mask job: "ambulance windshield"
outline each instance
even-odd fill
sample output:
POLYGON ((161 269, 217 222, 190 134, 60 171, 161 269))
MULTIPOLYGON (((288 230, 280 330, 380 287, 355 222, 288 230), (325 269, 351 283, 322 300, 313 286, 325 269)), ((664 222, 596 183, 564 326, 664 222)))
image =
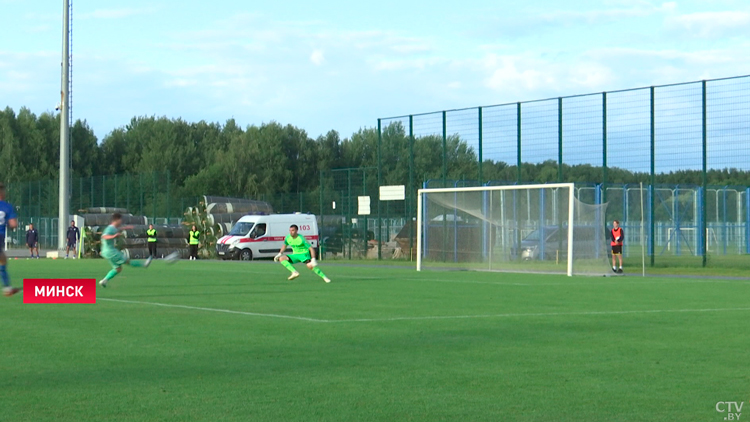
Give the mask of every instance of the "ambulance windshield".
POLYGON ((234 225, 228 235, 235 236, 243 236, 247 235, 255 223, 253 222, 239 222, 234 225))

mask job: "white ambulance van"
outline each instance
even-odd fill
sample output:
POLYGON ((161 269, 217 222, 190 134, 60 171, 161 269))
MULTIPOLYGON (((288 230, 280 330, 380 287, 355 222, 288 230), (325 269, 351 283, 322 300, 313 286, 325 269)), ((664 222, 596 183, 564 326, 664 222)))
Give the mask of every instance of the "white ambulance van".
MULTIPOLYGON (((234 225, 230 233, 220 238, 217 242, 216 248, 218 256, 223 259, 231 259, 247 261, 257 258, 272 258, 279 252, 286 236, 289 235, 289 227, 294 224, 298 226, 298 233, 305 237, 314 248, 318 248, 319 235, 316 217, 310 214, 295 213, 294 214, 258 215, 249 215, 241 217, 234 225)), ((288 252, 292 251, 289 247, 288 252)))

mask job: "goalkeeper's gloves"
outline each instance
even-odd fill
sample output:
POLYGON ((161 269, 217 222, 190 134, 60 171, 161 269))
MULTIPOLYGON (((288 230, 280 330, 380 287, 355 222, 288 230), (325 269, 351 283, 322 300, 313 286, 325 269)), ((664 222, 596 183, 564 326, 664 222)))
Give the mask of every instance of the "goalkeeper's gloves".
POLYGON ((312 258, 310 262, 310 266, 313 268, 318 266, 318 264, 316 258, 312 258))
POLYGON ((274 261, 276 262, 280 261, 280 260, 283 255, 280 253, 279 253, 274 257, 274 261))

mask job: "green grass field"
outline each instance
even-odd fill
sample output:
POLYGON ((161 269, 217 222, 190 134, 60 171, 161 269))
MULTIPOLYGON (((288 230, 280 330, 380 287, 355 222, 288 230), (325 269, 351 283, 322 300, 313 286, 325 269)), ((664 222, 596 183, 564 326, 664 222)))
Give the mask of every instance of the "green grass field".
MULTIPOLYGON (((99 289, 96 305, 23 305, 21 295, 0 299, 3 353, 0 361, 1 421, 606 421, 722 421, 727 415, 716 411, 717 401, 745 401, 745 411, 750 413, 750 372, 747 368, 750 339, 746 332, 750 311, 750 280, 693 278, 581 277, 438 271, 418 273, 411 269, 382 266, 320 264, 334 282, 326 284, 301 266, 302 277, 290 282, 283 266, 267 262, 182 261, 171 267, 157 261, 148 270, 126 267, 107 289, 99 289)), ((16 286, 25 278, 102 278, 109 266, 102 260, 11 260, 9 270, 16 286)))

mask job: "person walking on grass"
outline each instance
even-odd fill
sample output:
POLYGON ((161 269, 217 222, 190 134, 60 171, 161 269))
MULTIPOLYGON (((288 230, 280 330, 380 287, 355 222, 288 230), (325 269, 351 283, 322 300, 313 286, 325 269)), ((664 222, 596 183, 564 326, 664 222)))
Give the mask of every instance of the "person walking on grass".
POLYGON ((292 273, 287 279, 292 280, 300 276, 299 272, 294 268, 292 264, 303 262, 308 268, 323 279, 327 283, 332 282, 319 268, 315 256, 315 251, 307 240, 302 235, 298 234, 298 225, 291 225, 289 230, 290 234, 286 236, 284 242, 278 254, 274 257, 274 261, 278 261, 292 273), (292 254, 286 256, 284 253, 288 245, 292 247, 292 254))
POLYGON ((624 232, 623 228, 619 226, 619 221, 614 219, 613 224, 613 228, 611 231, 612 262, 612 268, 614 273, 623 273, 623 264, 622 251, 624 236, 624 232), (619 258, 619 270, 616 266, 616 258, 619 258))
POLYGON ((116 248, 115 243, 115 239, 122 234, 120 230, 133 228, 130 226, 126 226, 120 227, 122 222, 122 217, 120 213, 113 213, 111 220, 111 224, 104 229, 101 238, 101 256, 109 262, 113 269, 98 283, 103 287, 107 287, 109 281, 121 272, 123 264, 127 264, 133 267, 147 268, 152 261, 152 257, 148 257, 145 261, 133 261, 125 257, 123 253, 116 248))
POLYGON ((19 292, 20 288, 15 288, 11 286, 9 276, 6 269, 7 263, 7 258, 4 252, 5 239, 6 233, 6 228, 14 229, 18 226, 17 215, 15 209, 11 204, 5 201, 5 186, 0 182, 0 279, 2 280, 3 288, 3 294, 7 297, 11 296, 19 292))

